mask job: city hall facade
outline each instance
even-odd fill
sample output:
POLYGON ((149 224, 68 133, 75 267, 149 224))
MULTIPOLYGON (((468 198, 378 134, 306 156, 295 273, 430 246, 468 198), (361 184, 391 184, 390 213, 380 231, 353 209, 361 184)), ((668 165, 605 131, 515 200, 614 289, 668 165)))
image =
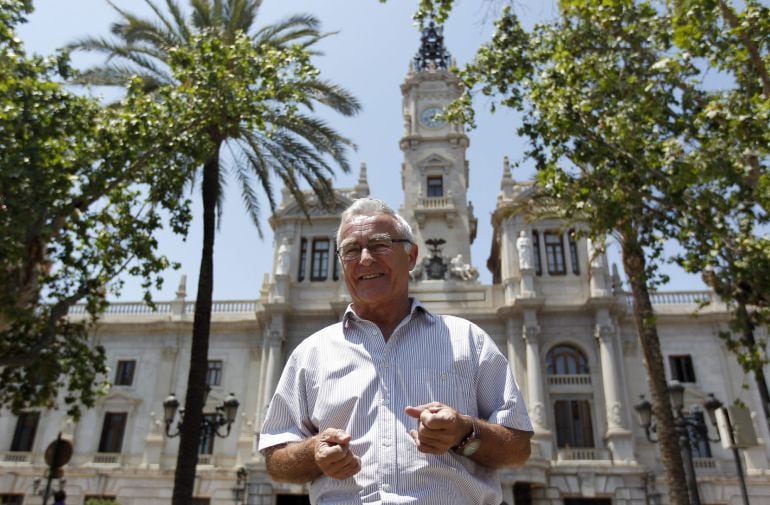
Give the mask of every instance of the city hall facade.
MULTIPOLYGON (((658 448, 638 423, 634 406, 650 391, 629 297, 599 244, 592 244, 575 228, 553 220, 532 220, 525 212, 510 212, 511 208, 526 209, 535 189, 531 182, 514 181, 507 159, 503 161, 488 194, 498 202, 491 223, 479 223, 467 194, 470 169, 466 156, 469 139, 461 126, 445 122, 437 112, 461 93, 460 82, 446 67, 448 57, 438 32, 427 33, 403 83, 402 202, 399 211, 412 225, 420 253, 409 289, 430 311, 465 317, 486 330, 507 357, 527 404, 534 429, 531 458, 523 468, 500 470, 505 502, 510 505, 648 505, 669 503, 658 448), (493 226, 493 239, 485 268, 492 270, 492 284, 478 281, 479 264, 471 261, 470 250, 478 226, 493 226)), ((112 389, 75 423, 59 410, 34 409, 15 416, 4 410, 0 415, 0 496, 3 504, 39 504, 45 487, 45 450, 59 434, 73 445, 73 456, 52 487, 66 489, 68 505, 80 505, 90 497, 112 499, 123 505, 161 505, 170 504, 178 439, 166 436, 163 403, 171 392, 184 399, 194 306, 182 278, 175 300, 158 303, 156 312, 141 303, 113 303, 95 329, 95 337, 106 349, 112 389)), ((286 359, 294 347, 317 330, 340 320, 350 300, 334 252, 339 213, 355 199, 371 194, 363 163, 356 186, 338 189, 336 210, 312 205, 309 218, 287 193, 270 221, 274 235, 273 269, 264 279, 257 300, 214 301, 207 378, 211 388, 204 413, 212 416, 232 392, 241 404, 228 437, 202 436, 195 486, 195 504, 285 505, 307 503, 307 486, 272 483, 265 471, 264 460, 255 450, 260 425, 286 359)), ((727 406, 738 400, 748 407, 757 442, 735 451, 690 432, 690 445, 701 503, 712 505, 743 504, 736 454, 742 467, 750 504, 770 504, 769 435, 754 376, 745 374, 718 336, 730 319, 728 307, 708 292, 655 292, 652 297, 667 377, 684 385, 684 409, 689 419, 704 421, 713 440, 717 433, 701 406, 711 392, 727 406)), ((83 317, 80 306, 69 317, 83 317)))

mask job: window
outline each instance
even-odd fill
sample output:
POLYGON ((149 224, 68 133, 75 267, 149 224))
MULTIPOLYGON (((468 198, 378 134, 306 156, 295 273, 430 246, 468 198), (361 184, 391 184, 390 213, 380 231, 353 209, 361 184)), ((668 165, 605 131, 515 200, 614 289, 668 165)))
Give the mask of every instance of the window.
POLYGON ((310 505, 309 495, 278 494, 276 496, 276 505, 310 505))
MULTIPOLYGON (((698 433, 698 427, 690 423, 687 426, 688 436, 690 443, 693 458, 711 458, 712 456, 708 439, 702 433, 698 433)), ((696 418, 699 426, 707 426, 703 411, 695 411, 690 413, 690 415, 696 418)))
POLYGON ((312 251, 311 281, 323 281, 327 279, 328 273, 330 250, 330 244, 329 239, 323 238, 325 239, 314 239, 312 251))
POLYGON ((580 275, 579 257, 578 256, 577 243, 575 234, 575 230, 570 230, 568 234, 568 238, 570 257, 571 262, 572 270, 575 275, 580 275))
POLYGON ((307 239, 302 237, 300 244, 300 256, 299 261, 298 278, 297 276, 299 282, 303 281, 305 277, 305 268, 307 257, 307 239))
POLYGON ((99 444, 98 452, 103 453, 117 453, 121 452, 127 417, 127 413, 119 413, 109 412, 105 414, 103 427, 99 444))
POLYGON ((427 197, 444 197, 443 186, 443 176, 431 176, 427 178, 427 197))
POLYGON ((5 505, 22 505, 23 501, 24 495, 18 494, 0 494, 0 504, 5 505))
MULTIPOLYGON (((335 253, 333 261, 333 280, 335 281, 339 280, 339 275, 340 261, 337 255, 335 253)), ((334 248, 336 251, 337 247, 337 246, 336 242, 335 240, 334 248)))
POLYGON ((692 360, 690 355, 671 355, 669 358, 669 363, 672 379, 684 383, 692 383, 696 382, 692 360))
POLYGON ((533 240, 533 252, 535 272, 536 275, 542 275, 542 267, 540 253, 540 249, 539 234, 537 230, 533 230, 532 234, 533 240))
POLYGON ((564 250, 562 238, 561 234, 550 232, 545 232, 544 237, 546 256, 549 275, 566 275, 564 250))
POLYGON ((206 376, 206 382, 208 386, 220 386, 222 382, 223 364, 222 360, 208 360, 208 366, 206 376))
POLYGON ((212 454, 214 442, 216 436, 213 430, 208 428, 208 426, 214 426, 216 419, 216 414, 207 414, 203 413, 203 418, 208 421, 203 423, 200 435, 200 441, 198 450, 198 454, 207 455, 212 454))
POLYGON ((556 423, 557 441, 558 448, 594 447, 590 403, 586 400, 559 400, 554 403, 554 411, 556 423))
POLYGON ((114 384, 118 386, 128 386, 132 385, 136 364, 136 360, 118 360, 114 384))
POLYGON ((18 417, 10 450, 16 452, 31 452, 32 450, 40 416, 40 412, 23 412, 18 417))
POLYGON ((557 345, 546 354, 547 370, 547 375, 563 375, 588 374, 589 370, 586 357, 579 349, 569 345, 557 345))

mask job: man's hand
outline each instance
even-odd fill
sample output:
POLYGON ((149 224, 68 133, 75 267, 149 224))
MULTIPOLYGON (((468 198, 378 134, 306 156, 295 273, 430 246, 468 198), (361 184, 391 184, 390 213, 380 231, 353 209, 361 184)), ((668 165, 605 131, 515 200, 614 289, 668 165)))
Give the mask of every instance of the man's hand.
POLYGON ((314 451, 314 458, 316 463, 324 474, 335 479, 344 480, 358 473, 361 468, 361 463, 360 458, 354 455, 348 446, 352 436, 343 430, 332 428, 328 428, 318 435, 314 451))
POLYGON ((435 454, 444 454, 461 442, 472 429, 472 421, 451 407, 438 402, 432 402, 427 404, 421 405, 415 407, 407 406, 404 411, 409 416, 419 420, 418 429, 410 430, 410 434, 415 441, 420 452, 435 454))

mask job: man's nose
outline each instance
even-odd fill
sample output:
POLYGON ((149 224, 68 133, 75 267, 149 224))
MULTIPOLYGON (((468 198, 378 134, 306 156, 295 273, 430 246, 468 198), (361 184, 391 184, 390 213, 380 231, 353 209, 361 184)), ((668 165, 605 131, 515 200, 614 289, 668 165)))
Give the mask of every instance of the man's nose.
POLYGON ((364 264, 369 264, 374 261, 374 256, 367 247, 363 247, 361 251, 361 256, 359 260, 359 263, 364 264))

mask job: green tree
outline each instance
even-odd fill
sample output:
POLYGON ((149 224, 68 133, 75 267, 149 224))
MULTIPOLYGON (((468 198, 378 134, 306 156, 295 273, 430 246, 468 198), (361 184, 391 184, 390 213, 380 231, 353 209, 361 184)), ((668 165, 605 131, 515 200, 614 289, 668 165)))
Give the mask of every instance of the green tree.
MULTIPOLYGON (((686 57, 676 53, 670 34, 671 20, 648 2, 562 1, 559 20, 535 27, 532 33, 525 32, 510 9, 504 9, 491 42, 479 50, 477 57, 462 73, 468 87, 499 98, 504 105, 523 111, 523 125, 519 131, 531 142, 526 156, 535 161, 543 197, 563 220, 585 222, 592 238, 614 234, 622 250, 622 260, 633 298, 633 312, 647 371, 671 503, 683 505, 689 503, 684 471, 672 414, 650 292, 664 278, 656 271, 661 261, 663 239, 671 235, 670 222, 671 206, 682 202, 681 193, 700 176, 682 165, 681 158, 692 133, 688 119, 700 111, 702 93, 693 82, 699 71, 686 57)), ((469 94, 464 97, 465 119, 472 121, 469 94)))
POLYGON ((153 232, 162 226, 160 208, 170 209, 174 227, 183 232, 188 213, 176 190, 175 173, 164 170, 189 161, 176 154, 175 141, 155 130, 168 131, 169 122, 163 122, 156 103, 129 89, 125 107, 103 108, 97 101, 70 94, 59 82, 71 73, 65 54, 55 58, 29 57, 13 34, 13 26, 26 10, 20 2, 3 4, 0 16, 4 24, 0 42, 0 209, 0 355, 0 403, 16 411, 39 404, 55 408, 62 399, 71 415, 79 415, 81 405, 92 406, 105 367, 103 349, 89 340, 87 329, 105 307, 104 287, 123 272, 144 276, 146 287, 161 280, 155 275, 170 265, 167 259, 157 253, 153 232), (86 300, 86 317, 78 321, 66 318, 69 309, 80 300, 86 300), (147 170, 152 165, 161 168, 157 173, 147 170))
POLYGON ((691 120, 697 127, 697 146, 687 153, 687 162, 706 175, 698 184, 688 188, 685 195, 690 208, 698 210, 677 216, 678 239, 685 251, 677 259, 688 271, 702 273, 705 280, 723 300, 735 302, 735 318, 729 331, 721 333, 745 371, 754 373, 762 399, 765 417, 770 419, 770 395, 763 369, 767 363, 766 342, 755 340, 754 329, 768 324, 770 293, 766 280, 770 277, 770 237, 765 235, 770 214, 770 63, 770 8, 752 0, 735 5, 725 0, 702 1, 678 0, 670 3, 674 42, 683 50, 703 61, 705 66, 722 76, 720 87, 706 97, 700 114, 691 120))
POLYGON ((227 167, 239 183, 245 205, 258 229, 259 187, 263 189, 272 210, 275 206, 272 188, 272 178, 276 176, 304 207, 305 201, 300 185, 303 181, 310 185, 322 204, 330 204, 333 197, 330 177, 333 173, 332 161, 346 171, 350 169, 346 156, 350 142, 312 114, 314 105, 322 104, 343 115, 352 115, 360 109, 358 102, 345 90, 322 79, 310 60, 313 45, 323 37, 316 17, 299 15, 258 30, 254 29, 260 0, 191 0, 189 18, 176 1, 165 0, 165 8, 146 0, 155 14, 155 19, 143 19, 116 7, 120 20, 112 25, 113 39, 90 38, 75 42, 75 48, 105 52, 110 58, 106 65, 84 73, 85 80, 92 83, 122 85, 135 74, 147 91, 173 89, 168 98, 188 100, 181 122, 201 125, 201 136, 210 149, 202 166, 203 244, 192 336, 190 369, 185 404, 185 412, 176 469, 173 503, 179 505, 189 503, 192 496, 204 394, 210 325, 213 278, 213 250, 217 210, 224 195, 222 191, 227 167), (230 161, 222 158, 224 148, 232 153, 230 161))

